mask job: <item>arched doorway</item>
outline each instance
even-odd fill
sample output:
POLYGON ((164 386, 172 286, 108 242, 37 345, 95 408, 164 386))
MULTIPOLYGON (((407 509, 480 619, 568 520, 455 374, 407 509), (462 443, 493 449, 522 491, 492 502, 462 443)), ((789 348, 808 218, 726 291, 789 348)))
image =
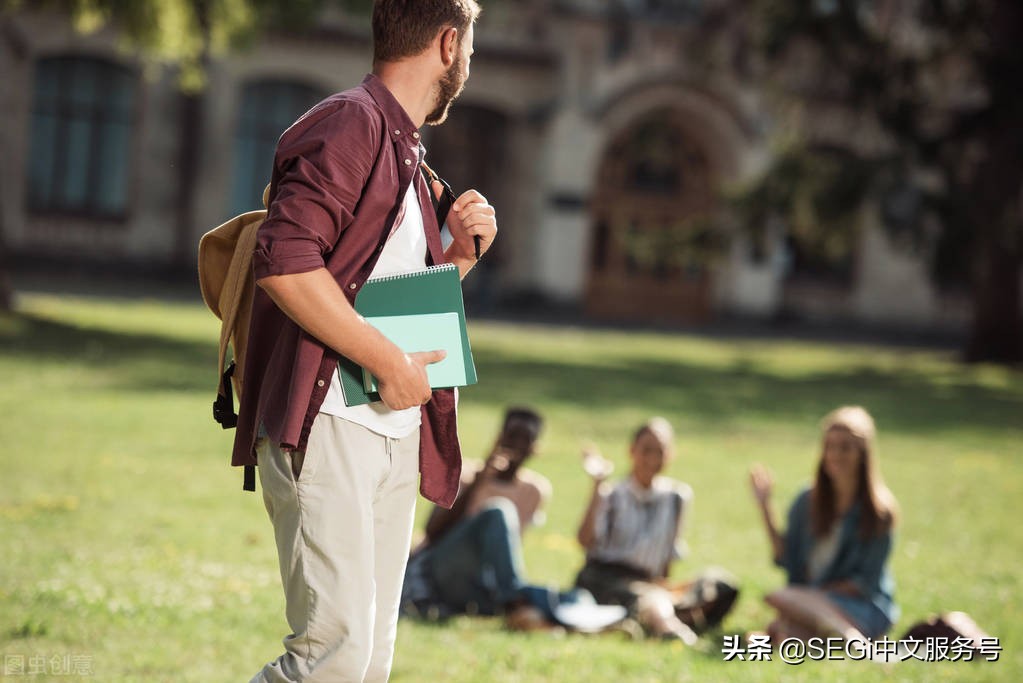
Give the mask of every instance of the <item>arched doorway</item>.
POLYGON ((594 317, 659 322, 701 322, 711 316, 711 285, 708 265, 717 240, 707 220, 714 208, 716 182, 707 154, 676 109, 661 108, 643 115, 612 139, 605 152, 598 173, 593 201, 593 236, 585 303, 586 314, 594 317))

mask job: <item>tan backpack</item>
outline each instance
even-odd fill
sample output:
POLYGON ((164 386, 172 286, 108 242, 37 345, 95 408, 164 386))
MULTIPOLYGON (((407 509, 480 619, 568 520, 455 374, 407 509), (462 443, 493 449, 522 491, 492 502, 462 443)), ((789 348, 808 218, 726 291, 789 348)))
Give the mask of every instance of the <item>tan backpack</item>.
MULTIPOLYGON (((218 362, 219 385, 213 407, 213 418, 225 429, 236 427, 237 415, 234 409, 233 392, 240 397, 243 389, 243 368, 253 296, 254 280, 252 269, 252 259, 258 229, 268 213, 264 209, 243 213, 204 234, 199 241, 198 264, 199 284, 204 301, 211 311, 222 321, 219 345, 218 362), (227 363, 228 345, 233 349, 233 359, 227 363)), ((266 206, 269 188, 269 184, 264 191, 263 200, 266 206)))

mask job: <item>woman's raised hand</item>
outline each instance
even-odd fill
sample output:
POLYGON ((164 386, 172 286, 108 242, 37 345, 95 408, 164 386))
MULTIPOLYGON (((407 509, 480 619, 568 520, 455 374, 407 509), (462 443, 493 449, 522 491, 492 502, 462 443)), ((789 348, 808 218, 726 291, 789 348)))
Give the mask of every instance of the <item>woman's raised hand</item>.
POLYGON ((768 470, 759 464, 754 464, 750 470, 750 484, 757 501, 762 505, 766 505, 770 497, 773 486, 773 480, 768 470))
POLYGON ((585 472, 597 483, 604 481, 613 472, 614 466, 611 462, 602 456, 595 446, 587 445, 582 449, 582 465, 585 472))

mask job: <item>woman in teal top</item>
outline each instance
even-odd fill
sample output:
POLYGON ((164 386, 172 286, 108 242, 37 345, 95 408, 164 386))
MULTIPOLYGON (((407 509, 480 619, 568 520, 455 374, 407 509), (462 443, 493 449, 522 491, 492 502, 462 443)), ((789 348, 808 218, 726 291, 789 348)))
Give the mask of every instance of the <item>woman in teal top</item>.
POLYGON ((832 411, 824 420, 822 451, 813 485, 799 494, 789 511, 787 530, 779 533, 769 501, 773 482, 764 468, 756 465, 751 472, 751 484, 761 509, 772 546, 775 563, 787 570, 788 586, 767 596, 766 600, 779 614, 768 630, 775 644, 789 637, 840 636, 850 640, 881 637, 898 617, 898 609, 893 599, 894 584, 888 568, 898 504, 881 477, 874 446, 876 432, 873 420, 864 408, 849 406, 832 411))

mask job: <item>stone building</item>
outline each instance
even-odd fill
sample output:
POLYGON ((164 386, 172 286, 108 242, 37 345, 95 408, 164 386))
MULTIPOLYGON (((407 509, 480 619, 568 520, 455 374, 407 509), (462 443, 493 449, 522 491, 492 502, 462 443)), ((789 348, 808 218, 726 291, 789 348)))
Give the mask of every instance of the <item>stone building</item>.
MULTIPOLYGON (((593 318, 694 323, 729 314, 770 317, 784 310, 818 318, 834 317, 930 327, 963 324, 966 312, 938 294, 919 259, 900 255, 865 209, 863 238, 852 253, 853 273, 842 283, 790 277, 781 227, 761 246, 740 235, 709 235, 705 220, 717 210, 719 190, 764 166, 770 120, 746 71, 741 24, 707 30, 707 21, 736 21, 733 13, 714 14, 727 0, 519 0, 488 4, 477 30, 471 79, 446 124, 423 132, 429 161, 457 190, 477 186, 498 209, 501 238, 470 286, 474 306, 540 302, 578 309, 593 318)), ((257 207, 280 131, 320 97, 358 83, 371 66, 367 19, 328 12, 312 31, 266 34, 251 51, 215 56, 201 100, 197 174, 183 175, 182 99, 173 75, 118 49, 118 37, 111 28, 83 36, 58 14, 24 10, 0 16, 0 72, 5 104, 0 110, 0 211, 4 242, 13 258, 109 267, 191 268, 200 233, 236 213, 257 207)))

